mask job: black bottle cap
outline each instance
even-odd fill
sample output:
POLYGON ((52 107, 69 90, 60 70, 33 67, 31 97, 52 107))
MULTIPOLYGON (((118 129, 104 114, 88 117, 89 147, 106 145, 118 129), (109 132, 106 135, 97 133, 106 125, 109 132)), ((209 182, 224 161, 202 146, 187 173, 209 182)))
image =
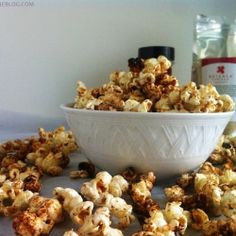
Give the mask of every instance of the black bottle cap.
POLYGON ((173 61, 175 60, 175 49, 173 47, 161 46, 149 46, 147 47, 142 47, 138 49, 138 57, 144 59, 152 58, 156 58, 161 55, 165 56, 168 60, 173 61))

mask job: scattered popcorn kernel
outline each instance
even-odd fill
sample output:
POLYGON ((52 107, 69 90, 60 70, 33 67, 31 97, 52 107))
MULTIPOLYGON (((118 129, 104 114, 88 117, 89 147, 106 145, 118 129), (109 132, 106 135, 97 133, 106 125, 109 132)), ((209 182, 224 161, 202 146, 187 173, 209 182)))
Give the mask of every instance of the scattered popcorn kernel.
POLYGON ((170 187, 166 187, 164 190, 166 196, 169 202, 170 201, 177 201, 182 202, 183 200, 183 198, 185 194, 184 189, 183 189, 178 185, 174 185, 170 187))
POLYGON ((111 214, 118 218, 119 221, 118 224, 120 228, 127 227, 135 218, 132 212, 132 206, 126 203, 124 199, 120 197, 122 193, 127 191, 128 183, 121 175, 117 175, 113 177, 106 171, 101 171, 96 174, 95 178, 88 182, 83 183, 80 191, 83 196, 87 199, 94 202, 95 205, 103 207, 107 207, 110 210, 111 214))
POLYGON ((167 222, 172 230, 179 233, 183 235, 185 232, 187 228, 188 223, 187 212, 186 210, 186 213, 182 207, 180 207, 181 203, 182 202, 170 202, 172 203, 167 203, 165 208, 163 211, 164 216, 167 222))
POLYGON ((33 196, 29 201, 29 208, 26 210, 18 214, 13 220, 13 227, 17 235, 25 236, 26 235, 33 236, 48 235, 51 231, 55 224, 63 220, 63 216, 62 207, 58 200, 54 199, 47 198, 40 196, 33 196))
POLYGON ((206 236, 219 235, 229 235, 231 236, 236 235, 236 221, 233 220, 229 218, 225 219, 213 220, 208 221, 204 224, 203 225, 201 232, 206 236))
POLYGON ((204 224, 209 221, 208 215, 202 210, 200 209, 193 209, 191 212, 191 220, 192 218, 191 227, 192 227, 197 230, 201 230, 204 224))
POLYGON ((40 169, 45 173, 55 176, 56 175, 60 175, 62 172, 64 167, 68 165, 69 161, 69 154, 77 149, 77 147, 74 136, 72 135, 71 131, 65 131, 65 127, 59 127, 51 132, 46 131, 42 128, 39 129, 39 139, 35 141, 33 148, 33 152, 27 153, 27 160, 32 164, 36 166, 40 169))
POLYGON ((89 235, 94 236, 102 235, 113 236, 123 236, 123 234, 119 229, 113 228, 109 225, 111 225, 110 214, 109 209, 106 207, 99 207, 101 208, 97 208, 93 215, 90 217, 86 217, 85 220, 84 224, 78 229, 78 235, 81 236, 85 236, 89 235))
POLYGON ((127 191, 129 186, 127 181, 120 175, 115 175, 112 179, 109 185, 109 188, 108 192, 110 193, 115 197, 121 197, 123 193, 127 191))
POLYGON ((130 195, 133 202, 135 211, 139 213, 140 214, 146 215, 149 211, 150 209, 154 208, 159 209, 159 205, 156 201, 152 199, 151 192, 152 189, 156 180, 156 177, 153 172, 149 172, 145 175, 141 175, 137 181, 131 184, 130 195))
POLYGON ((231 218, 236 221, 236 190, 234 189, 232 190, 226 190, 223 195, 222 197, 221 204, 221 209, 224 215, 231 218))
POLYGON ((60 201, 63 206, 63 208, 70 216, 73 222, 80 225, 84 223, 86 218, 87 217, 92 215, 92 211, 94 207, 94 206, 93 202, 89 201, 84 201, 77 191, 71 188, 68 188, 56 187, 53 192, 53 195, 60 201))

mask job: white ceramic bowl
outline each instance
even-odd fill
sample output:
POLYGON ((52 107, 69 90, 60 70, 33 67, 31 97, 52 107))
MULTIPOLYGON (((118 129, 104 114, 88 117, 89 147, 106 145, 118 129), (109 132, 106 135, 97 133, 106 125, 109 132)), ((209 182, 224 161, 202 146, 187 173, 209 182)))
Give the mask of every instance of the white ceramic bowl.
POLYGON ((193 170, 206 160, 215 147, 227 124, 231 118, 234 112, 214 113, 149 113, 127 112, 95 111, 71 108, 71 104, 60 105, 65 114, 69 127, 75 136, 82 153, 98 167, 108 171, 113 174, 118 173, 131 166, 142 172, 150 171, 154 171, 158 178, 163 178, 172 177, 181 173, 193 170))

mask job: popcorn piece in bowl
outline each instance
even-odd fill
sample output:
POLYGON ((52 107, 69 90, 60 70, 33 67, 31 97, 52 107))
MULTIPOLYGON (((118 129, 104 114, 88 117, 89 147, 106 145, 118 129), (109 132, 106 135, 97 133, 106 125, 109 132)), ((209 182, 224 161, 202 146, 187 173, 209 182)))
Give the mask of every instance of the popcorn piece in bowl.
POLYGON ((76 98, 75 99, 76 103, 75 101, 75 107, 78 108, 82 108, 86 107, 86 105, 94 99, 95 100, 92 95, 90 90, 88 90, 84 83, 80 81, 78 81, 77 84, 77 94, 78 94, 76 98))
POLYGON ((150 110, 152 106, 152 101, 148 99, 147 99, 142 102, 141 103, 133 99, 129 99, 125 101, 124 110, 125 111, 129 111, 142 112, 146 112, 150 111, 150 110))
MULTIPOLYGON (((144 172, 152 171, 161 178, 174 176, 184 171, 191 171, 208 158, 223 131, 233 114, 234 101, 230 98, 219 95, 214 86, 210 84, 199 86, 192 82, 181 87, 176 77, 168 73, 170 62, 165 58, 161 57, 148 60, 131 60, 130 70, 126 72, 122 71, 113 72, 108 82, 97 88, 88 88, 82 83, 78 82, 77 95, 74 103, 61 105, 70 128, 74 133, 83 153, 99 168, 117 174, 127 167, 132 166, 139 171, 144 172), (166 168, 160 167, 167 164, 166 168)), ((80 175, 74 171, 73 177, 80 175)))

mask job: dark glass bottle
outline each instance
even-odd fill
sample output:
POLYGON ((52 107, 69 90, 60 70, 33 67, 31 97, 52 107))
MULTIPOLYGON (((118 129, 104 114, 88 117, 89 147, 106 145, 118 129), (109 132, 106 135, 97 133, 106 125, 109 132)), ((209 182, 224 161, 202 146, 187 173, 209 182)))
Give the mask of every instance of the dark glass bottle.
POLYGON ((152 58, 156 58, 161 55, 166 57, 167 59, 171 61, 171 66, 168 71, 168 74, 171 75, 172 73, 172 65, 173 66, 175 58, 175 50, 173 47, 163 46, 149 46, 145 47, 142 47, 138 49, 138 58, 147 59, 152 58))

